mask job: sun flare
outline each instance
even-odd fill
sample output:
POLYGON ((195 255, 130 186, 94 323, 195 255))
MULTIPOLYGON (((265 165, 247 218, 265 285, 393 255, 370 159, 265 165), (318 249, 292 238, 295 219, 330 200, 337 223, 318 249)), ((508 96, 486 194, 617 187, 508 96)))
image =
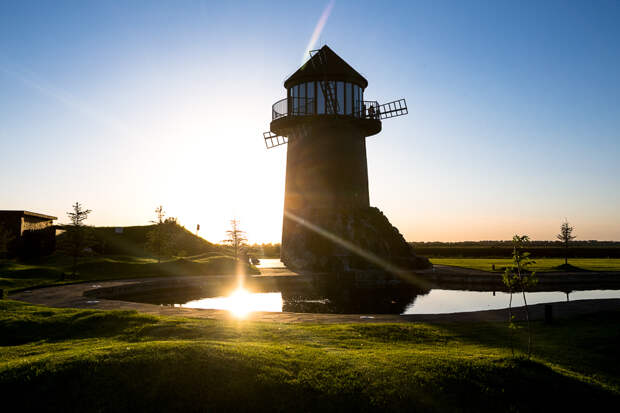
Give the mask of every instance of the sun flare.
POLYGON ((246 317, 252 310, 251 302, 252 300, 252 295, 246 289, 240 288, 232 292, 229 296, 229 310, 235 317, 242 318, 246 317))
POLYGON ((270 312, 282 312, 283 303, 282 294, 279 292, 258 293, 250 291, 240 286, 229 294, 225 296, 207 298, 191 301, 181 306, 191 308, 216 309, 229 311, 235 318, 246 318, 250 313, 259 311, 270 312))
POLYGON ((282 298, 280 293, 253 293, 243 288, 238 288, 229 295, 227 308, 236 318, 244 318, 253 311, 281 311, 282 305, 282 298))

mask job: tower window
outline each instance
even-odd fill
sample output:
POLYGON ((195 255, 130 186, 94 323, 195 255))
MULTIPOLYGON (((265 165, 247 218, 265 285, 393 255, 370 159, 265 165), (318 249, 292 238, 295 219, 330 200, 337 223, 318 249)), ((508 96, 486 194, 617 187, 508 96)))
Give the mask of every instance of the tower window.
POLYGON ((352 103, 353 105, 352 98, 352 84, 347 82, 345 86, 345 114, 350 115, 352 114, 352 103))
POLYGON ((353 87, 353 115, 355 116, 359 116, 359 113, 361 109, 361 105, 359 93, 360 92, 360 88, 359 86, 354 84, 353 87))
POLYGON ((309 114, 316 114, 315 107, 314 91, 315 86, 315 82, 309 82, 307 85, 307 108, 306 112, 309 114))
POLYGON ((345 99, 344 86, 344 82, 338 81, 337 84, 337 92, 338 110, 338 114, 344 114, 345 108, 345 99))
POLYGON ((319 81, 318 83, 317 81, 317 114, 325 114, 325 99, 323 93, 322 87, 321 87, 323 82, 319 81))
POLYGON ((299 107, 298 114, 301 115, 305 115, 306 113, 306 85, 307 84, 303 83, 299 85, 299 94, 298 109, 299 107))

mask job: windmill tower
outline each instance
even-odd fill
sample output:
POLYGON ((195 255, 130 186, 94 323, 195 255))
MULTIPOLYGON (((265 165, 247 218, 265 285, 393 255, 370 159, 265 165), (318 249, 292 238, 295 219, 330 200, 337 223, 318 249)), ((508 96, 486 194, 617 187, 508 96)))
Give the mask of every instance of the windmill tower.
POLYGON ((281 259, 290 268, 304 270, 335 270, 362 269, 370 267, 354 250, 366 251, 408 268, 424 266, 424 260, 418 258, 399 232, 378 209, 370 207, 369 198, 366 147, 366 137, 378 134, 382 127, 382 120, 408 114, 405 99, 382 104, 365 98, 364 94, 368 81, 327 46, 310 52, 310 59, 283 83, 288 95, 273 105, 270 131, 263 134, 267 149, 287 144, 287 160, 281 259))

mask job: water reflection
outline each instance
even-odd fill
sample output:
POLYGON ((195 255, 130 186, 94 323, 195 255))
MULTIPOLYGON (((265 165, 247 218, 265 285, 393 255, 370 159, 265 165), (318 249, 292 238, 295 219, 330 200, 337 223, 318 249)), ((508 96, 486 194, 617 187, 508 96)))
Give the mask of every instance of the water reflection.
MULTIPOLYGON (((377 290, 344 288, 327 294, 308 293, 304 294, 296 293, 290 294, 285 291, 264 293, 237 290, 227 296, 212 297, 189 301, 179 306, 192 308, 228 310, 239 318, 255 311, 353 314, 434 314, 498 309, 507 308, 509 296, 506 292, 490 292, 435 289, 425 292, 409 288, 381 289, 377 290)), ((529 304, 566 301, 567 292, 559 291, 553 292, 535 292, 525 293, 529 304)), ((570 293, 573 300, 587 299, 620 298, 620 290, 591 290, 589 291, 574 291, 570 293)), ((513 294, 513 307, 523 306, 523 297, 519 294, 513 294)))
MULTIPOLYGON (((277 312, 302 312, 354 314, 358 313, 391 314, 401 314, 412 303, 421 291, 413 288, 384 288, 376 290, 366 288, 344 287, 342 285, 338 288, 320 289, 315 288, 304 289, 294 288, 290 290, 284 289, 278 292, 252 292, 242 288, 233 291, 227 295, 196 299, 187 301, 178 296, 176 301, 185 303, 173 305, 179 307, 226 310, 238 317, 243 317, 252 312, 262 311, 277 312)), ((166 301, 171 301, 171 296, 166 301)))
MULTIPOLYGON (((489 292, 434 289, 427 295, 419 298, 405 309, 404 314, 424 314, 447 313, 486 310, 508 308, 509 293, 504 292, 489 292)), ((549 292, 530 292, 526 293, 527 304, 536 304, 554 302, 568 301, 568 292, 562 291, 553 291, 549 292)), ((620 290, 588 290, 586 291, 569 291, 571 300, 591 299, 620 298, 620 290)), ((521 294, 513 294, 513 307, 524 306, 523 299, 521 294)))
POLYGON ((179 306, 191 308, 210 309, 228 310, 234 315, 241 318, 247 316, 249 313, 258 311, 279 312, 283 311, 283 302, 281 292, 261 293, 254 293, 242 288, 233 291, 230 295, 193 300, 181 305, 177 304, 179 306))
POLYGON ((367 313, 378 314, 402 314, 410 303, 414 302, 419 295, 426 294, 430 291, 414 287, 401 285, 396 287, 365 288, 345 283, 332 282, 332 283, 315 284, 312 289, 303 292, 295 291, 289 292, 283 289, 283 311, 292 312, 332 313, 347 314, 363 314, 367 313))
MULTIPOLYGON (((112 299, 194 308, 226 310, 241 318, 255 311, 277 312, 300 312, 354 314, 425 314, 463 312, 507 308, 510 296, 505 292, 490 289, 486 291, 470 291, 462 287, 452 289, 444 287, 430 290, 401 284, 376 287, 360 286, 355 283, 335 279, 321 278, 310 281, 300 277, 273 277, 268 281, 260 277, 246 280, 243 288, 234 287, 227 283, 201 285, 163 285, 159 288, 141 289, 135 291, 117 292, 112 299)), ((563 289, 555 291, 541 291, 525 293, 529 304, 589 299, 620 298, 620 289, 572 290, 563 289)), ((513 294, 513 306, 523 306, 523 297, 519 294, 513 294)))
POLYGON ((261 258, 259 264, 256 265, 257 268, 286 268, 284 264, 279 258, 277 259, 261 258))

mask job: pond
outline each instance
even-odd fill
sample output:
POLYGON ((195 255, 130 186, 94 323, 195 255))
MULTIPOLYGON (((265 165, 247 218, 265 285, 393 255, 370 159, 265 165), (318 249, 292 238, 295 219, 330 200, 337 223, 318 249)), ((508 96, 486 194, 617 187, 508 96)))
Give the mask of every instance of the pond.
MULTIPOLYGON (((227 310, 238 316, 242 316, 255 311, 283 312, 347 313, 351 314, 364 313, 420 314, 452 313, 507 308, 509 301, 509 294, 504 292, 432 289, 426 293, 414 294, 408 300, 397 292, 381 291, 368 294, 347 295, 344 299, 340 296, 317 296, 313 294, 288 294, 284 291, 264 292, 253 292, 243 289, 238 289, 225 296, 206 297, 187 301, 179 300, 174 303, 159 303, 178 307, 227 310)), ((620 298, 620 290, 583 290, 567 292, 558 291, 544 292, 526 292, 527 304, 534 304, 587 299, 620 298)), ((523 299, 520 294, 513 294, 513 306, 523 306, 523 299)))
MULTIPOLYGON (((483 292, 477 291, 433 289, 426 295, 420 296, 406 308, 403 314, 423 314, 448 313, 508 308, 509 294, 504 292, 483 292)), ((528 304, 535 304, 586 299, 620 298, 620 290, 584 290, 567 292, 556 291, 546 292, 526 292, 526 297, 528 304)), ((517 307, 525 305, 521 294, 513 294, 513 306, 517 307)))
POLYGON ((255 266, 258 268, 285 268, 285 266, 279 258, 261 258, 259 264, 255 266))
MULTIPOLYGON (((437 314, 500 309, 507 308, 510 297, 501 284, 458 282, 434 283, 432 287, 422 287, 404 284, 369 287, 350 279, 328 275, 303 275, 299 276, 257 276, 240 279, 225 277, 210 277, 192 283, 188 282, 157 285, 139 286, 132 290, 116 291, 107 298, 178 307, 221 310, 226 310, 241 318, 252 312, 279 312, 357 314, 437 314)), ((526 293, 528 304, 534 304, 589 299, 620 298, 620 283, 612 280, 607 282, 573 284, 569 286, 537 286, 535 291, 526 293)), ((276 275, 284 266, 279 259, 262 259, 258 268, 276 269, 276 275)), ((523 306, 523 297, 519 294, 513 294, 513 307, 523 306)), ((106 298, 105 292, 100 296, 106 298)))

